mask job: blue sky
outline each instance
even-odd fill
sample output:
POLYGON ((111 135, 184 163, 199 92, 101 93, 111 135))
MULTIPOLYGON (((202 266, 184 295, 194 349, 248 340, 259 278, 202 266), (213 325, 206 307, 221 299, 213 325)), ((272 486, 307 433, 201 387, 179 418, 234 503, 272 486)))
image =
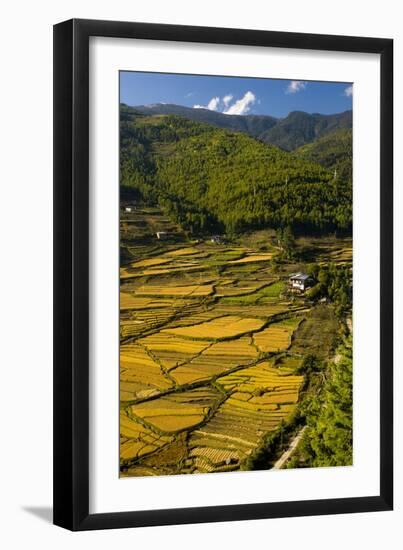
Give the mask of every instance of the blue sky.
POLYGON ((326 114, 338 113, 352 108, 352 83, 283 80, 236 77, 206 76, 134 72, 120 72, 120 101, 132 106, 156 103, 169 103, 197 108, 202 107, 228 114, 262 114, 283 117, 296 110, 326 114))

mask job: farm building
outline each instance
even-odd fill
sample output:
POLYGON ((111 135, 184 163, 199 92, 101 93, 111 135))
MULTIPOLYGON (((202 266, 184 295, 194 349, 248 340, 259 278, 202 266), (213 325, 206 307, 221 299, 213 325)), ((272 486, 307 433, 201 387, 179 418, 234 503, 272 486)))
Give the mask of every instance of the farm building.
POLYGON ((311 276, 306 273, 299 272, 289 277, 288 284, 291 290, 304 291, 309 288, 313 286, 314 280, 311 276))
POLYGON ((169 238, 169 233, 168 233, 164 231, 159 231, 155 233, 157 234, 156 235, 157 239, 162 240, 169 238))
POLYGON ((222 244, 224 241, 223 237, 219 235, 214 235, 210 237, 210 242, 216 244, 222 244))
POLYGON ((130 213, 132 212, 132 208, 130 207, 125 207, 125 212, 130 213))

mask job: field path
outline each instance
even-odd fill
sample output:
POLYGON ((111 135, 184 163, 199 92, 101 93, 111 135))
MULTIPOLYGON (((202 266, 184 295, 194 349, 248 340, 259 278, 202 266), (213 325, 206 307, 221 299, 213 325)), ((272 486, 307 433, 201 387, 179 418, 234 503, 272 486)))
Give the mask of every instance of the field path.
POLYGON ((301 440, 306 429, 305 425, 297 434, 292 440, 288 448, 275 463, 272 469, 277 470, 283 468, 286 463, 293 454, 298 446, 301 440))

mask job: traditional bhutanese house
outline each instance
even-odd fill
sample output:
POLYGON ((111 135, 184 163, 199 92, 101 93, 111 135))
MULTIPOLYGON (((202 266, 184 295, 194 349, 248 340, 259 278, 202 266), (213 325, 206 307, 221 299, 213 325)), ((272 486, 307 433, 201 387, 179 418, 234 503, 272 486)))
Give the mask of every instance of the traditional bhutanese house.
POLYGON ((132 212, 132 208, 130 207, 126 207, 125 210, 125 212, 130 213, 132 212))
POLYGON ((221 244, 223 243, 223 239, 222 236, 218 235, 214 235, 210 238, 210 242, 216 244, 221 244))
POLYGON ((314 282, 312 277, 306 273, 299 272, 289 277, 289 283, 288 281, 289 287, 293 290, 302 291, 302 292, 309 288, 313 286, 314 282))
POLYGON ((158 231, 160 232, 156 232, 156 235, 157 239, 162 240, 166 239, 170 236, 169 235, 167 232, 163 231, 158 231))

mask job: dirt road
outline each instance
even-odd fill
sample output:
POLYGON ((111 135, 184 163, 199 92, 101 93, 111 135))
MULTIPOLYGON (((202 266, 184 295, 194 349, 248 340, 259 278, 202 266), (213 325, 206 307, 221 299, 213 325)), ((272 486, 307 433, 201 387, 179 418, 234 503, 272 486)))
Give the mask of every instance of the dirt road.
POLYGON ((283 468, 289 459, 293 454, 298 446, 301 440, 306 429, 305 425, 297 434, 292 440, 288 448, 275 463, 272 469, 278 470, 283 468))

